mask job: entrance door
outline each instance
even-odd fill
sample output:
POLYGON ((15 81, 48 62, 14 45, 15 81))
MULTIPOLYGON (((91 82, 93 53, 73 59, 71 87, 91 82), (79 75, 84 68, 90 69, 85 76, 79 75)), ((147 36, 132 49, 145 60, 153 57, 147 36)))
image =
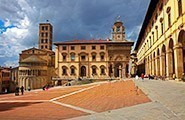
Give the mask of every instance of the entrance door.
POLYGON ((83 66, 81 68, 81 75, 79 76, 83 77, 86 76, 86 68, 87 67, 83 66))
POLYGON ((123 77, 121 76, 122 72, 122 65, 123 64, 119 63, 115 65, 115 72, 114 76, 117 77, 123 77))

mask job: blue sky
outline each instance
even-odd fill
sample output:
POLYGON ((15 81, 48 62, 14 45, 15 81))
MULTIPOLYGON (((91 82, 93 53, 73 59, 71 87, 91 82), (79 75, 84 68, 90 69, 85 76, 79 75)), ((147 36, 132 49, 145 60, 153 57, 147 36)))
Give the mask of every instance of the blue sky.
POLYGON ((51 2, 51 0, 44 0, 44 2, 41 0, 0 0, 0 62, 0 66, 17 66, 18 64, 19 55, 21 51, 30 48, 34 46, 36 47, 38 42, 38 27, 39 23, 43 22, 50 21, 54 28, 53 40, 54 42, 70 40, 77 39, 106 39, 111 37, 111 28, 117 16, 120 15, 126 29, 126 35, 127 39, 135 41, 136 40, 142 24, 150 0, 86 0, 55 0, 51 2))

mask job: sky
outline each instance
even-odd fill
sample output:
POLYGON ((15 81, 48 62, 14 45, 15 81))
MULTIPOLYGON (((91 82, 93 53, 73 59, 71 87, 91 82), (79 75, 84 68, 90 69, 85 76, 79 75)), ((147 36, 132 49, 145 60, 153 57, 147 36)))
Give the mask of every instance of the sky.
MULTIPOLYGON (((142 25, 150 0, 0 0, 0 62, 0 66, 14 67, 18 66, 19 56, 22 50, 28 49, 34 47, 38 47, 38 35, 39 23, 43 23, 48 20, 53 26, 53 42, 67 41, 77 39, 81 40, 100 39, 104 39, 111 38, 111 29, 117 16, 121 16, 121 20, 122 20, 126 30, 126 39, 129 40, 136 41, 142 25)), ((55 50, 55 46, 53 46, 53 50, 55 50)))

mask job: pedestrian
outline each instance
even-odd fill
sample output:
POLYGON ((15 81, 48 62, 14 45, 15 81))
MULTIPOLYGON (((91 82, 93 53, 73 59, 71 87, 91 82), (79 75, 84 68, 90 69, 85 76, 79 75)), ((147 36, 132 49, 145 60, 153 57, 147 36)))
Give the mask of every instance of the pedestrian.
POLYGON ((144 79, 144 74, 142 72, 141 77, 143 81, 144 79))
POLYGON ((21 93, 23 96, 24 92, 24 87, 22 85, 21 89, 21 93))
POLYGON ((15 96, 18 96, 19 94, 19 87, 16 87, 15 92, 15 96))
POLYGON ((28 91, 31 91, 31 89, 29 85, 28 87, 28 91))

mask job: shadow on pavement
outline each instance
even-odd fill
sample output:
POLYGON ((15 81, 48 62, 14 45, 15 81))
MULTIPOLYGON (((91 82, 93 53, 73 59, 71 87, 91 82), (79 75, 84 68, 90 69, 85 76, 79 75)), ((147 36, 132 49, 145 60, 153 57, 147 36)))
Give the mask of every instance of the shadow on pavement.
POLYGON ((12 110, 16 108, 21 107, 29 106, 33 104, 39 104, 43 102, 18 102, 20 103, 16 102, 11 102, 13 103, 0 103, 0 112, 5 111, 12 110))

